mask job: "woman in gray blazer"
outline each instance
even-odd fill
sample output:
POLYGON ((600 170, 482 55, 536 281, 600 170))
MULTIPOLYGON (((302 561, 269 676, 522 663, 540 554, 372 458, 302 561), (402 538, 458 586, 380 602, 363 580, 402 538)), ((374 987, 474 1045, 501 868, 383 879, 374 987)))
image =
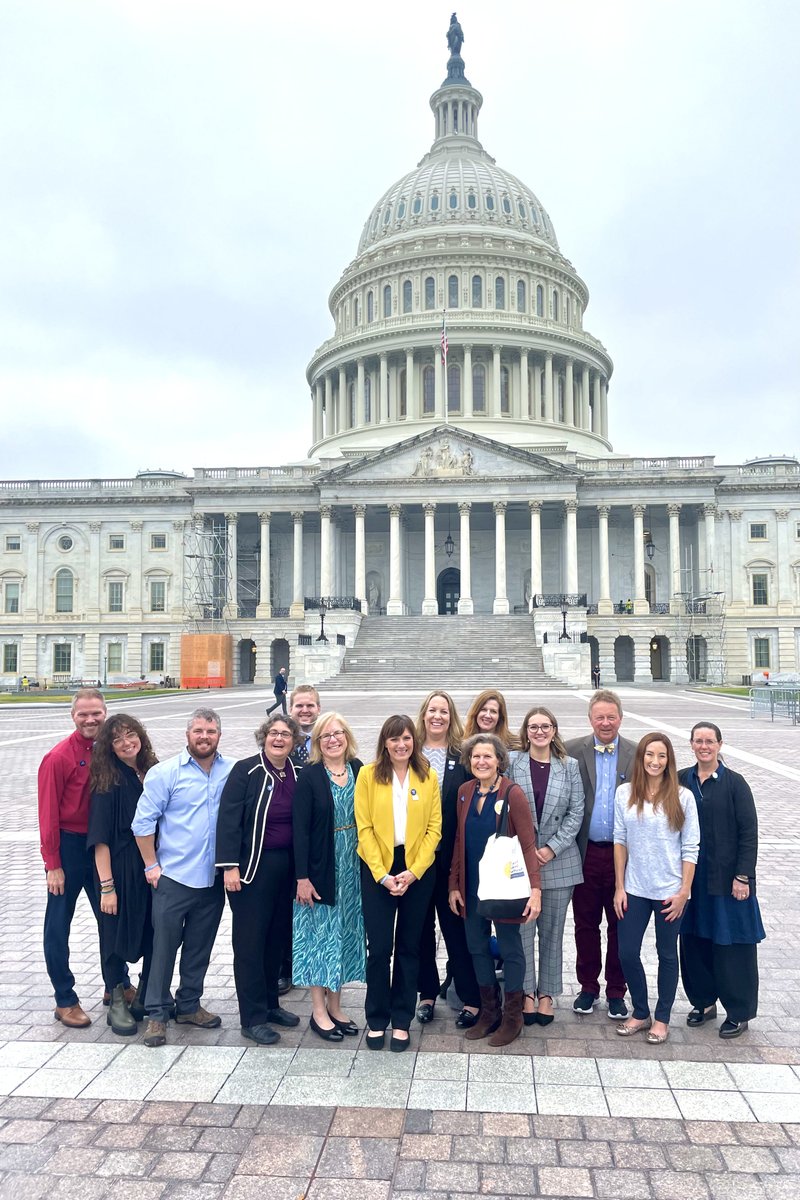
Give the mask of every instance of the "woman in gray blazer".
POLYGON ((539 919, 521 928, 526 961, 524 1020, 526 1024, 548 1025, 554 1020, 553 997, 562 994, 562 949, 565 921, 574 886, 583 881, 581 858, 576 842, 584 811, 584 792, 578 763, 568 757, 553 712, 537 705, 526 714, 520 730, 519 745, 528 749, 513 753, 508 773, 510 778, 522 788, 528 799, 537 833, 537 856, 541 865, 542 904, 539 919), (537 932, 539 945, 537 986, 535 946, 537 932))

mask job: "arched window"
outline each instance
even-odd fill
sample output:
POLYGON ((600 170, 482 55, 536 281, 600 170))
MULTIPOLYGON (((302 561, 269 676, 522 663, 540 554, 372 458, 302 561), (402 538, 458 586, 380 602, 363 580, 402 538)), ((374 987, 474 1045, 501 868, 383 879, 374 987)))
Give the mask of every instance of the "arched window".
POLYGON ((477 198, 474 191, 469 191, 467 198, 467 205, 470 210, 474 210, 477 206, 477 198))
POLYGON ((458 364, 448 365, 447 374, 447 389, 448 393, 447 406, 449 413, 460 413, 461 409, 461 369, 458 364))
POLYGON ((519 216, 524 221, 526 218, 526 210, 523 202, 520 198, 517 203, 519 216))
POLYGON ((478 308, 483 307, 482 278, 479 274, 472 277, 472 307, 478 308))
POLYGON ((74 580, 72 572, 68 569, 62 568, 55 575, 55 612, 60 613, 72 613, 74 600, 74 580))
POLYGON ((434 192, 430 198, 430 210, 434 212, 438 210, 439 206, 439 198, 438 194, 434 192))
POLYGON ((552 297, 552 318, 555 322, 559 320, 559 295, 557 290, 553 288, 552 297))
POLYGON ((500 400, 501 414, 506 415, 510 414, 510 373, 508 367, 501 365, 500 372, 500 400))
POLYGON ((359 297, 355 297, 353 302, 354 322, 355 325, 359 325, 361 321, 361 309, 359 297))
POLYGON ((448 308, 459 308, 459 283, 457 275, 450 275, 448 279, 448 308))
POLYGON ((371 289, 367 294, 367 323, 373 323, 375 315, 374 310, 374 295, 371 289))
POLYGON ((536 288, 536 313, 537 317, 544 317, 544 299, 543 286, 539 283, 536 288))
POLYGON ((526 310, 526 285, 524 281, 520 279, 517 282, 516 294, 517 292, 517 311, 523 314, 526 310))
POLYGON ((385 227, 390 223, 391 217, 391 206, 387 206, 384 215, 383 223, 385 227))
POLYGON ((495 309, 505 309, 506 305, 506 301, 505 280, 499 276, 495 279, 495 309))
POLYGON ((472 368, 473 384, 473 411, 477 414, 484 414, 486 411, 486 370, 484 364, 480 363, 475 363, 472 368))
POLYGON ((455 190, 450 192, 448 199, 449 208, 454 211, 458 206, 458 195, 455 190))
POLYGON ((434 277, 429 276, 425 278, 424 286, 425 310, 431 310, 435 308, 435 282, 434 277))
POLYGON ((407 379, 406 368, 400 369, 398 382, 399 388, 399 417, 404 419, 407 415, 407 379))
POLYGON ((508 196, 506 194, 503 198, 502 203, 503 210, 505 214, 510 215, 512 210, 511 202, 508 196))
POLYGON ((495 205, 495 201, 494 196, 490 193, 486 193, 485 200, 487 210, 491 212, 494 211, 495 205))
POLYGON ((371 420, 371 377, 368 373, 364 380, 364 417, 365 423, 369 423, 371 420))
POLYGON ((422 375, 423 391, 423 415, 432 415, 435 411, 435 368, 431 365, 426 365, 423 369, 422 375))
POLYGON ((397 217, 399 221, 403 220, 406 210, 406 202, 404 198, 399 201, 398 208, 397 217))
POLYGON ((383 314, 384 318, 389 318, 392 314, 392 289, 390 284, 385 284, 383 291, 383 314))
POLYGON ((412 211, 414 215, 418 215, 421 211, 422 207, 422 198, 418 193, 414 198, 412 206, 412 211))
POLYGON ((411 280, 407 279, 403 281, 402 294, 403 313, 412 313, 412 306, 413 290, 411 280))

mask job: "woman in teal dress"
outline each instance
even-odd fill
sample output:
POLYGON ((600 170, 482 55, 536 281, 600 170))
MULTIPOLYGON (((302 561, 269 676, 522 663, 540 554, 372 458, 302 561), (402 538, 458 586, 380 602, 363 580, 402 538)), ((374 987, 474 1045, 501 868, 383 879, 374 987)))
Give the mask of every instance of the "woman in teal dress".
POLYGON ((354 811, 354 784, 362 764, 355 756, 356 744, 350 727, 340 713, 332 712, 319 717, 312 732, 310 762, 299 775, 293 802, 293 836, 297 893, 294 905, 292 938, 293 954, 292 976, 294 985, 310 988, 312 1003, 311 1030, 326 1041, 343 1041, 346 1036, 356 1036, 360 1030, 341 1010, 341 988, 345 983, 365 981, 366 952, 354 811))

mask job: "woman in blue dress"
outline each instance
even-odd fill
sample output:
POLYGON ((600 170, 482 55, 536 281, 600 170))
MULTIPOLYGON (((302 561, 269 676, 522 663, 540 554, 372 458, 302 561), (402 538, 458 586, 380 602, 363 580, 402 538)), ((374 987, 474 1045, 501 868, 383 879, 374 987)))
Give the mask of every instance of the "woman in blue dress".
POLYGON ((356 1036, 360 1030, 341 1010, 341 987, 348 982, 364 982, 366 951, 354 806, 355 782, 362 764, 355 756, 356 744, 351 728, 341 714, 331 711, 318 719, 312 732, 310 762, 299 775, 293 803, 293 839, 297 890, 293 913, 293 984, 310 988, 312 1003, 311 1030, 324 1040, 342 1042, 346 1036, 356 1036))
POLYGON ((723 1040, 739 1037, 757 1013, 759 984, 756 944, 765 938, 755 887, 758 834, 757 814, 751 790, 744 778, 721 762, 722 735, 718 725, 701 721, 693 727, 690 738, 696 764, 679 772, 680 783, 693 792, 700 817, 701 835, 700 854, 689 903, 681 930, 680 959, 683 986, 693 1007, 686 1020, 691 1028, 716 1018, 718 998, 727 1012, 718 1034, 723 1040))

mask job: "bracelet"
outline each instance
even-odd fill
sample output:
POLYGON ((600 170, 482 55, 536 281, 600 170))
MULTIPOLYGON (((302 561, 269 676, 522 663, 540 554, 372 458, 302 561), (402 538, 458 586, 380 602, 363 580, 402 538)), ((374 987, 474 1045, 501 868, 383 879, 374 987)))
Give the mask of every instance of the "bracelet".
POLYGON ((154 870, 155 868, 161 866, 157 861, 148 866, 144 868, 144 873, 146 874, 154 870))
POLYGON ((109 886, 105 886, 101 887, 101 895, 115 894, 116 890, 113 883, 109 886))
POLYGON ((745 876, 738 875, 733 878, 737 881, 749 885, 749 877, 745 876))
POLYGON ((106 879, 105 880, 101 879, 100 882, 101 885, 111 884, 115 883, 114 882, 113 876, 112 878, 106 879))

